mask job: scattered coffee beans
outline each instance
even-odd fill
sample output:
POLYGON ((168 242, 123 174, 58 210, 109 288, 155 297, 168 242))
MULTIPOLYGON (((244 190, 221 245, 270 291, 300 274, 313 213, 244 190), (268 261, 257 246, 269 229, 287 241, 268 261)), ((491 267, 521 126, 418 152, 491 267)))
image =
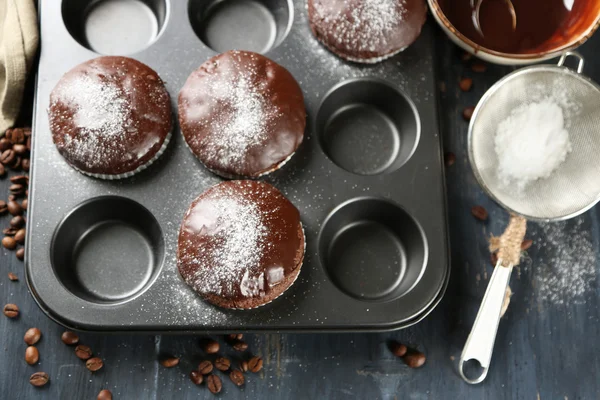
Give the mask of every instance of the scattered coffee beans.
POLYGON ((30 167, 30 160, 26 158, 22 160, 21 165, 22 169, 27 172, 29 171, 30 167))
POLYGON ((180 359, 176 357, 169 356, 169 357, 162 358, 160 362, 163 367, 170 368, 174 367, 179 364, 180 359))
POLYGON ((533 244, 533 240, 529 239, 525 239, 522 243, 521 246, 521 250, 524 251, 528 250, 533 244))
POLYGON ((447 152, 444 157, 445 159, 445 164, 448 168, 449 167, 455 164, 456 158, 455 154, 451 152, 447 152))
POLYGON ((41 387, 47 384, 49 380, 49 377, 47 373, 43 372, 36 372, 30 376, 29 380, 32 385, 37 387, 41 387))
POLYGON ((7 138, 3 138, 1 139, 0 140, 0 153, 2 153, 12 147, 12 143, 7 138))
POLYGON ((12 218, 10 222, 10 226, 14 228, 21 228, 24 224, 25 226, 25 221, 23 217, 21 216, 16 216, 12 218))
POLYGON ((246 351, 248 347, 248 345, 246 342, 239 340, 232 345, 232 347, 237 351, 246 351))
POLYGON ((263 366, 263 362, 262 358, 256 356, 251 358, 248 362, 248 367, 250 371, 255 373, 259 372, 262 368, 263 366))
POLYGON ((11 237, 7 236, 2 239, 2 244, 6 249, 13 250, 17 247, 17 242, 11 237))
POLYGON ((18 203, 15 201, 10 201, 7 205, 8 212, 14 216, 21 215, 23 212, 22 208, 19 203, 18 203))
POLYGON ((16 255, 17 259, 21 260, 22 262, 24 259, 25 253, 25 249, 23 248, 21 248, 16 251, 16 255))
POLYGON ((460 86, 461 91, 466 92, 470 91, 472 87, 473 83, 473 80, 470 78, 462 78, 459 83, 459 88, 460 86))
POLYGON ((26 331, 26 332, 24 336, 24 340, 26 344, 30 345, 30 346, 35 344, 40 340, 41 336, 41 331, 37 328, 31 328, 26 331))
POLYGON ((25 360, 27 364, 32 365, 36 364, 39 360, 39 353, 38 349, 34 346, 28 346, 25 353, 25 360))
POLYGON ((207 340, 204 346, 204 351, 208 354, 216 354, 219 350, 220 348, 219 343, 213 340, 207 340))
POLYGON ((12 165, 14 162, 16 158, 16 154, 12 149, 8 149, 6 150, 0 154, 0 163, 1 163, 5 165, 12 165))
POLYGON ((13 184, 9 186, 9 189, 10 193, 15 195, 16 196, 22 195, 24 193, 25 189, 25 188, 23 185, 19 184, 13 184))
POLYGON ((496 266, 498 263, 498 256, 496 252, 494 252, 490 254, 490 262, 493 267, 497 267, 496 266))
POLYGON ((21 144, 25 142, 26 135, 25 132, 28 131, 30 135, 30 128, 12 128, 5 131, 5 137, 13 144, 21 144))
POLYGON ((21 207, 25 210, 27 210, 28 203, 28 199, 24 199, 21 204, 21 207))
POLYGON ((466 121, 470 121, 475 109, 475 107, 471 106, 463 109, 462 115, 464 120, 466 121))
POLYGON ((18 281, 18 276, 15 274, 11 272, 9 272, 8 275, 9 280, 14 281, 18 281))
POLYGON ((18 155, 22 155, 21 156, 26 154, 28 150, 25 144, 16 144, 12 146, 13 151, 18 155))
POLYGON ((404 363, 411 368, 419 368, 425 364, 426 358, 424 354, 415 350, 410 350, 403 358, 404 363))
POLYGON ((243 372, 247 372, 249 367, 247 361, 244 360, 240 362, 239 366, 241 371, 243 372))
POLYGON ((15 241, 20 244, 23 244, 25 239, 26 234, 26 230, 23 228, 21 228, 15 233, 14 238, 15 241))
POLYGON ((92 353, 91 348, 85 345, 78 345, 75 349, 75 353, 77 357, 83 360, 87 360, 91 358, 92 357, 92 353))
POLYGON ((112 394, 109 390, 105 389, 104 389, 100 391, 97 397, 97 400, 112 400, 112 394))
POLYGON ((2 215, 6 213, 8 209, 6 201, 0 200, 0 215, 2 215))
POLYGON ((29 179, 27 175, 17 175, 10 178, 11 183, 16 184, 20 184, 26 186, 28 185, 29 181, 29 179))
POLYGON ((205 375, 210 374, 213 370, 213 365, 210 361, 206 360, 205 360, 201 362, 198 367, 198 371, 203 375, 205 375))
POLYGON ((17 318, 19 315, 19 309, 17 305, 8 303, 4 307, 4 315, 8 317, 9 318, 17 318))
POLYGON ((2 233, 7 236, 14 236, 18 230, 18 229, 10 227, 11 228, 7 228, 3 229, 2 233))
POLYGON ((207 377, 207 385, 210 392, 214 394, 221 392, 222 388, 222 384, 221 379, 217 376, 212 374, 207 377))
POLYGON ((221 371, 227 371, 230 367, 230 360, 226 358, 222 357, 220 357, 215 360, 215 367, 221 371))
POLYGON ((100 358, 96 357, 95 357, 88 359, 86 362, 86 368, 92 372, 96 372, 97 371, 103 367, 103 362, 100 358))
POLYGON ((391 343, 390 348, 393 354, 398 357, 403 357, 407 352, 407 347, 404 345, 398 342, 395 341, 391 343))
POLYGON ((472 71, 479 73, 482 73, 486 71, 487 69, 487 65, 481 62, 477 61, 475 62, 473 62, 471 66, 472 71))
POLYGON ((244 376, 242 372, 236 369, 235 369, 231 371, 229 375, 230 379, 236 386, 240 386, 244 384, 245 380, 244 376))
POLYGON ((488 217, 488 213, 486 209, 484 207, 480 206, 473 206, 471 210, 472 215, 477 219, 482 221, 486 221, 488 217))
POLYGON ((65 331, 61 336, 61 340, 67 345, 74 345, 78 343, 79 342, 79 338, 77 334, 71 331, 65 331))
POLYGON ((203 376, 200 372, 196 371, 192 371, 190 374, 190 379, 194 384, 198 385, 202 384, 203 380, 203 376))

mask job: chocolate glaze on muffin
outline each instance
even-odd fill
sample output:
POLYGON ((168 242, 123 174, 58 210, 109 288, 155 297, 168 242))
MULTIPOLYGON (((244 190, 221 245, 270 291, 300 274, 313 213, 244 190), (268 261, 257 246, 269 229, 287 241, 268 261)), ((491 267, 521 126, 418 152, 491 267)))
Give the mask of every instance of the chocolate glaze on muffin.
POLYGON ((318 40, 332 52, 340 57, 350 61, 365 63, 373 63, 381 61, 402 51, 416 40, 420 33, 426 18, 426 6, 423 0, 308 0, 308 13, 311 30, 318 40))
POLYGON ((209 59, 190 75, 179 95, 179 121, 184 138, 190 149, 208 169, 226 178, 245 177, 257 177, 276 170, 292 156, 303 140, 306 123, 306 114, 302 92, 297 82, 286 69, 260 54, 246 51, 229 51, 209 59))
POLYGON ((78 65, 63 76, 50 94, 49 118, 53 141, 60 153, 70 165, 86 174, 107 179, 112 179, 130 176, 150 165, 166 148, 172 128, 172 115, 169 96, 163 83, 155 71, 141 62, 126 57, 106 56, 90 60, 78 65))
POLYGON ((250 309, 269 303, 290 287, 296 279, 300 271, 304 255, 304 235, 298 211, 290 201, 274 187, 264 182, 245 180, 224 181, 210 188, 193 201, 185 215, 180 229, 177 256, 178 269, 185 282, 207 301, 221 307, 235 309, 250 309))

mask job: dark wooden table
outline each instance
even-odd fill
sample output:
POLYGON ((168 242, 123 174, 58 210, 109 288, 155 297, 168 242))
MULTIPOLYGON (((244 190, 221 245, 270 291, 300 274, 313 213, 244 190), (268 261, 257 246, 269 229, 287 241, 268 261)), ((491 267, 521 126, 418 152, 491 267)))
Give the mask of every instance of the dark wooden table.
MULTIPOLYGON (((374 334, 290 334, 246 335, 251 351, 264 357, 265 367, 260 374, 248 374, 245 387, 238 389, 224 376, 223 398, 276 399, 464 399, 600 399, 600 296, 598 251, 600 238, 598 207, 569 222, 547 224, 529 224, 527 236, 535 241, 510 283, 514 292, 510 308, 501 322, 490 372, 486 381, 478 386, 468 386, 456 374, 456 364, 491 274, 487 239, 490 234, 501 234, 507 221, 507 214, 483 194, 471 172, 466 153, 467 124, 461 117, 464 106, 474 105, 485 90, 513 68, 490 66, 482 73, 475 73, 461 59, 461 52, 438 31, 438 75, 440 83, 440 119, 446 150, 456 153, 456 163, 446 171, 452 256, 452 276, 444 299, 431 315, 418 325, 398 332, 374 334), (427 354, 427 363, 420 370, 411 370, 388 352, 387 343, 392 338, 416 347, 427 354), (477 203, 486 207, 491 215, 487 223, 476 222, 469 210, 477 203), (474 82, 472 92, 462 93, 457 85, 462 76, 472 77, 474 82)), ((198 337, 178 336, 81 334, 81 342, 90 346, 105 362, 104 369, 92 374, 60 339, 63 329, 45 316, 37 307, 27 289, 22 262, 3 248, 0 252, 0 304, 15 303, 21 308, 21 318, 13 320, 0 316, 0 341, 3 351, 0 357, 0 399, 95 399, 100 389, 109 388, 116 399, 212 398, 205 386, 195 387, 187 375, 203 357, 198 337), (27 329, 36 326, 44 333, 38 346, 41 355, 39 366, 25 364, 23 335, 27 329), (52 382, 41 390, 31 386, 27 379, 34 371, 46 371, 52 382), (179 366, 169 369, 160 366, 156 359, 162 354, 175 354, 183 357, 179 366), (6 276, 9 271, 17 273, 21 281, 12 283, 6 276)), ((596 36, 580 49, 586 59, 585 74, 600 82, 600 35, 596 36)), ((7 197, 8 179, 0 180, 0 197, 7 197)), ((0 219, 3 228, 8 223, 8 216, 0 219)), ((235 355, 229 348, 225 354, 235 355)))

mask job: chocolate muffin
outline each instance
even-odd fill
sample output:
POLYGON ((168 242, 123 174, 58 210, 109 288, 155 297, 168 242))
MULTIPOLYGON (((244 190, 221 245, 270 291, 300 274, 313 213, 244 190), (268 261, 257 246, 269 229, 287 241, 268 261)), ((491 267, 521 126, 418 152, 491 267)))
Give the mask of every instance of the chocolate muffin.
POLYGON ((424 0, 308 0, 308 13, 311 30, 318 40, 333 53, 346 60, 362 63, 376 63, 392 56, 402 51, 416 40, 420 33, 426 18, 426 6, 424 0))
POLYGON ((105 179, 116 179, 131 176, 147 167, 163 153, 169 141, 172 128, 172 115, 169 95, 163 83, 155 71, 141 62, 126 57, 106 56, 90 60, 77 66, 65 74, 59 81, 51 93, 48 113, 53 140, 59 152, 72 167, 87 175, 105 179))
POLYGON ((179 95, 179 122, 185 140, 190 149, 205 166, 213 172, 226 178, 248 177, 253 178, 269 173, 279 168, 292 156, 303 140, 306 123, 306 112, 301 89, 293 77, 286 69, 260 54, 246 51, 229 51, 209 59, 189 76, 179 95))
POLYGON ((233 309, 251 309, 268 303, 279 296, 293 284, 299 274, 303 260, 305 245, 303 230, 298 211, 290 201, 274 187, 264 182, 245 180, 224 181, 208 189, 193 201, 185 215, 180 229, 177 256, 178 269, 185 282, 207 301, 221 307, 233 309))

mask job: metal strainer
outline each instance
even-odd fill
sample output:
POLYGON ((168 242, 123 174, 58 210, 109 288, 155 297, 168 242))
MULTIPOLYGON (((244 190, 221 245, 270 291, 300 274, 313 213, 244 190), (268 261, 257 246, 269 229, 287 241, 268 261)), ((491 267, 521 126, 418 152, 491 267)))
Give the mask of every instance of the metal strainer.
POLYGON ((577 52, 567 52, 560 59, 557 65, 539 65, 520 69, 505 77, 489 89, 477 105, 470 122, 468 144, 470 161, 477 180, 490 197, 513 214, 506 232, 511 239, 506 254, 512 253, 511 257, 500 256, 487 288, 475 321, 460 358, 459 373, 466 382, 473 384, 483 381, 488 372, 505 294, 513 267, 519 262, 520 245, 525 233, 525 220, 552 221, 566 219, 579 215, 596 204, 600 199, 600 87, 582 74, 584 59, 577 52), (499 178, 498 171, 499 163, 495 148, 495 138, 498 125, 510 115, 514 109, 524 104, 540 101, 548 97, 558 100, 565 114, 565 122, 572 148, 565 161, 547 178, 531 182, 520 190, 499 178), (468 360, 478 360, 481 369, 477 377, 468 377, 464 370, 468 360), (577 72, 563 66, 569 56, 578 58, 577 72))

